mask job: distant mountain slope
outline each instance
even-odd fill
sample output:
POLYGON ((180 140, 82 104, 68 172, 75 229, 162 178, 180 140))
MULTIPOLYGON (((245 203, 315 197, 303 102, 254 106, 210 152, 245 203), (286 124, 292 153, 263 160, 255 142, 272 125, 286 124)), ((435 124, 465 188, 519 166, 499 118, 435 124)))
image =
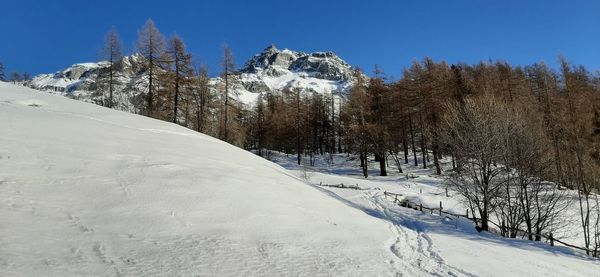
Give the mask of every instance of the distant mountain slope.
POLYGON ((0 82, 0 162, 0 276, 342 276, 393 276, 393 262, 400 262, 386 246, 393 234, 385 222, 351 207, 292 176, 279 166, 231 145, 173 124, 39 92, 31 89, 0 82))
MULTIPOLYGON (((338 96, 346 96, 354 80, 352 67, 332 52, 303 53, 286 49, 280 50, 271 45, 248 60, 245 64, 233 77, 232 97, 242 103, 252 106, 261 93, 275 92, 297 88, 305 92, 314 92, 328 94, 333 93, 338 96)), ((76 99, 91 102, 98 102, 101 96, 93 94, 96 90, 95 80, 98 72, 107 66, 106 62, 75 64, 59 72, 51 74, 42 74, 34 77, 27 85, 33 88, 59 94, 76 99)), ((118 74, 118 80, 120 84, 117 88, 117 109, 135 112, 140 110, 143 103, 143 85, 145 84, 140 57, 135 55, 123 58, 123 67, 118 74)), ((221 78, 212 78, 213 90, 218 90, 221 78)))
MULTIPOLYGON (((97 93, 97 87, 96 80, 100 71, 108 67, 108 62, 99 62, 95 63, 85 63, 75 64, 63 70, 50 74, 42 74, 36 76, 30 81, 24 84, 32 88, 57 94, 82 101, 94 103, 101 103, 102 99, 102 95, 97 93)), ((115 77, 118 84, 114 89, 119 92, 115 94, 116 109, 138 113, 143 106, 145 93, 143 88, 146 83, 146 79, 143 73, 141 59, 138 55, 132 55, 123 58, 120 62, 121 68, 115 77)))

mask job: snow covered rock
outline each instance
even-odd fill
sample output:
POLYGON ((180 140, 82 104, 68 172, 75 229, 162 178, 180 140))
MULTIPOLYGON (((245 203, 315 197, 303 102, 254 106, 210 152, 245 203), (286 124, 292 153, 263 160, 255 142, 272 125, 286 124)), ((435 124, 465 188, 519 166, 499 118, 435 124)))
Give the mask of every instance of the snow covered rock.
MULTIPOLYGON (((43 74, 35 76, 32 80, 25 83, 26 86, 83 101, 93 103, 101 103, 106 96, 96 92, 98 91, 97 77, 101 70, 104 70, 110 65, 106 62, 98 62, 96 63, 85 63, 75 64, 61 71, 51 74, 43 74)), ((144 90, 142 89, 146 83, 142 68, 141 59, 138 55, 132 55, 122 58, 119 62, 120 69, 115 75, 115 80, 116 84, 115 89, 115 101, 117 109, 126 111, 136 113, 142 108, 144 101, 144 90)))
POLYGON ((353 67, 337 56, 332 52, 323 52, 305 53, 293 51, 288 49, 280 50, 271 45, 258 54, 251 58, 239 72, 239 81, 243 86, 234 90, 237 95, 242 95, 241 99, 255 100, 259 93, 276 93, 286 90, 299 89, 305 93, 321 93, 329 95, 333 93, 337 97, 346 97, 352 84, 356 81, 353 72, 353 67))

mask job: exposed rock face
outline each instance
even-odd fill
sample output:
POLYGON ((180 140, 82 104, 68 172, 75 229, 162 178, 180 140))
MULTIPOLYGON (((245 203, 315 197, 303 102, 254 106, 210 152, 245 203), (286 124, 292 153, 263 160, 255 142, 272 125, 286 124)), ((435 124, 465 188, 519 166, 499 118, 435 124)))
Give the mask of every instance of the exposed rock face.
POLYGON ((240 71, 247 73, 255 73, 260 69, 264 70, 274 66, 289 69, 290 65, 298 58, 297 53, 289 50, 285 51, 279 51, 274 45, 270 45, 261 53, 256 55, 247 62, 245 68, 240 71))
POLYGON ((243 87, 247 90, 251 92, 258 93, 263 92, 267 92, 271 89, 264 83, 265 82, 252 80, 253 81, 246 81, 243 83, 243 87))
MULTIPOLYGON (((343 97, 348 91, 354 80, 352 67, 332 52, 303 53, 286 49, 280 50, 271 45, 247 61, 244 67, 233 76, 232 97, 242 103, 252 105, 261 94, 299 88, 304 92, 333 93, 343 97)), ((77 64, 53 74, 44 74, 34 77, 27 85, 34 88, 64 95, 68 97, 90 102, 100 102, 102 97, 98 90, 96 80, 99 73, 108 67, 108 63, 104 62, 77 64)), ((120 61, 120 69, 117 75, 117 108, 134 112, 139 110, 143 104, 144 90, 146 79, 142 68, 142 58, 137 55, 125 57, 120 61)), ((221 78, 214 78, 211 82, 216 90, 220 88, 221 78)))
POLYGON ((244 89, 237 92, 246 95, 244 99, 255 99, 257 95, 253 97, 248 95, 289 90, 297 88, 304 92, 333 93, 342 97, 346 97, 350 87, 355 81, 353 74, 353 67, 340 58, 332 52, 320 52, 308 53, 298 52, 286 49, 280 50, 271 45, 247 61, 244 67, 239 71, 240 75, 239 79, 244 89))
POLYGON ((256 55, 247 62, 244 68, 239 71, 245 73, 256 73, 262 70, 268 75, 278 77, 283 75, 281 69, 293 72, 301 72, 305 73, 309 76, 321 79, 336 81, 349 81, 353 79, 352 74, 352 67, 332 52, 316 52, 307 54, 305 53, 292 51, 287 49, 278 50, 273 44, 265 49, 262 53, 256 55))

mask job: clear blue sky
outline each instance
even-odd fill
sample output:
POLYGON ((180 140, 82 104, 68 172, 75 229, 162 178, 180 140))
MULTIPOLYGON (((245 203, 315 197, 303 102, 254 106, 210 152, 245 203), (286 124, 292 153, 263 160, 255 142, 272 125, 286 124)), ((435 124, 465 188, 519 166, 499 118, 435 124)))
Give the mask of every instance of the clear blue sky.
POLYGON ((333 50, 350 64, 360 66, 370 74, 375 63, 380 64, 387 75, 396 76, 414 59, 428 56, 451 63, 459 61, 474 63, 481 60, 502 59, 514 64, 528 64, 542 60, 555 67, 557 55, 562 54, 576 64, 582 64, 594 71, 600 68, 600 1, 552 1, 475 0, 353 1, 258 1, 108 1, 39 1, 24 0, 20 1, 3 1, 0 19, 0 62, 4 63, 8 70, 28 71, 33 74, 57 71, 73 63, 97 60, 104 35, 112 24, 117 27, 128 53, 132 49, 139 29, 147 18, 152 18, 160 30, 168 36, 176 32, 184 39, 190 51, 208 65, 213 73, 217 71, 221 45, 226 42, 233 48, 237 64, 241 65, 250 57, 272 43, 279 47, 303 51, 333 50))

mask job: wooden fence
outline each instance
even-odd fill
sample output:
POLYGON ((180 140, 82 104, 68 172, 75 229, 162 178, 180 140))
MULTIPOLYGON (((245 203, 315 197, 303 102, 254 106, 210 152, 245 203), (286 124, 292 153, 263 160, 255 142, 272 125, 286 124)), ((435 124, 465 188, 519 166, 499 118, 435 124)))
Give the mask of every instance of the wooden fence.
MULTIPOLYGON (((402 207, 415 209, 421 211, 429 211, 431 214, 448 215, 465 218, 473 221, 476 226, 482 221, 474 215, 469 218, 469 209, 466 210, 465 214, 457 214, 446 211, 443 210, 443 203, 440 201, 439 207, 426 207, 421 204, 423 203, 416 203, 412 202, 408 199, 400 199, 404 194, 393 193, 384 191, 384 198, 391 197, 394 203, 402 207)), ((539 234, 533 233, 523 230, 500 225, 490 220, 487 221, 500 229, 502 233, 506 233, 508 231, 514 231, 526 235, 531 235, 535 237, 540 237, 546 239, 552 247, 557 243, 561 244, 567 247, 573 248, 585 252, 585 253, 594 257, 598 257, 599 251, 578 246, 554 238, 552 233, 544 234, 539 234)))
POLYGON ((346 189, 363 190, 368 190, 368 188, 362 188, 357 185, 359 184, 351 185, 344 185, 343 183, 330 185, 328 184, 323 184, 321 181, 318 185, 318 186, 329 187, 339 188, 346 189))

